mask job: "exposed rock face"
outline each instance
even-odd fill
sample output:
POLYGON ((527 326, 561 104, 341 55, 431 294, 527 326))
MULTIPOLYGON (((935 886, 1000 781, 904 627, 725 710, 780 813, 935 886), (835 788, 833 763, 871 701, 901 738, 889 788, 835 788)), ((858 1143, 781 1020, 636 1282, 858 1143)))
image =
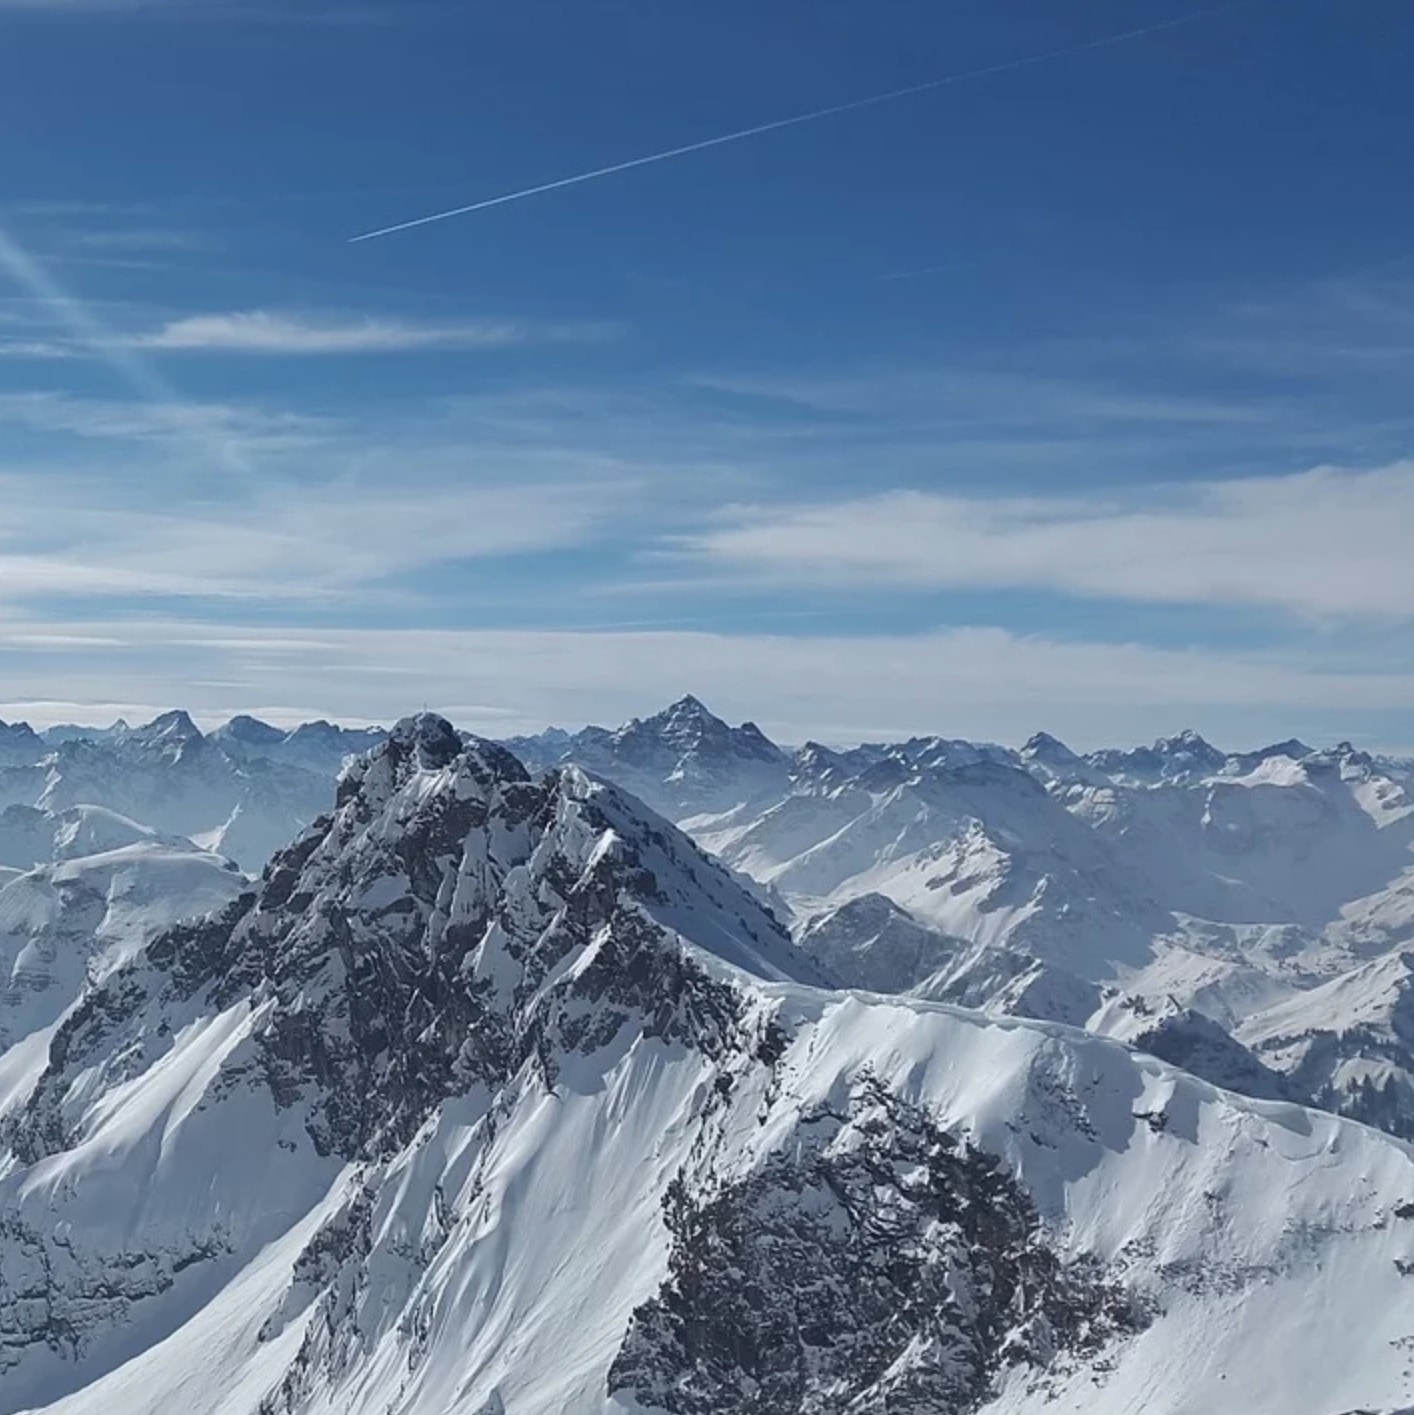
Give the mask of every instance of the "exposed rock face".
POLYGON ((1240 1034, 1262 1061, 1284 1074, 1292 1088, 1321 1106, 1414 1141, 1414 952, 1399 949, 1244 1021, 1240 1034))
POLYGON ((678 1176, 665 1197, 666 1222, 673 1239, 669 1278, 657 1297, 639 1309, 609 1377, 610 1391, 627 1390, 645 1404, 678 1415, 808 1415, 828 1411, 888 1412, 892 1415, 947 1415, 979 1409, 1002 1372, 1021 1364, 1041 1370, 1068 1356, 1087 1355, 1143 1323, 1130 1298, 1085 1270, 1065 1267, 1041 1235, 1033 1204, 995 1159, 942 1132, 927 1116, 866 1079, 844 1110, 825 1106, 802 1116, 793 1142, 748 1176, 714 1185, 700 1175, 678 1176))
POLYGON ((1223 1088, 1265 1100, 1309 1100, 1309 1093, 1301 1091, 1299 1082, 1268 1065, 1213 1020, 1170 999, 1155 1004, 1134 996, 1112 1000, 1094 1021, 1097 1029, 1126 1040, 1129 1044, 1223 1088))
POLYGON ((966 940, 954 938, 917 922, 905 910, 881 894, 866 894, 855 898, 810 920, 798 936, 802 948, 827 966, 843 985, 872 991, 904 993, 910 991, 954 964, 970 948, 966 940))

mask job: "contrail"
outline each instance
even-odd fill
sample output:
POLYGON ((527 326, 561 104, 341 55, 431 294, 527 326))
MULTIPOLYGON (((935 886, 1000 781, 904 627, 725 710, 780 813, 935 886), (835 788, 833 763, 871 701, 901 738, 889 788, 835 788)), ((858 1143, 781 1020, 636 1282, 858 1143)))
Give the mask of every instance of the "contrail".
POLYGON ((349 238, 349 244, 359 243, 495 207, 675 158, 839 115, 888 103, 963 82, 1038 65, 1077 54, 1105 48, 1184 26, 1206 18, 1250 5, 1256 0, 1234 0, 1196 10, 1169 20, 1114 33, 1054 49, 952 74, 747 128, 624 161, 381 228, 349 238))

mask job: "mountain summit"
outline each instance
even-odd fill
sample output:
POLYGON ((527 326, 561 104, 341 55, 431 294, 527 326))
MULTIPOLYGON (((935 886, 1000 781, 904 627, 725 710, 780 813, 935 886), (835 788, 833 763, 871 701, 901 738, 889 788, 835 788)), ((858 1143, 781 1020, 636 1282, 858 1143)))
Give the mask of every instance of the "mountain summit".
POLYGON ((554 731, 531 738, 518 738, 507 744, 531 762, 543 766, 570 761, 627 787, 653 807, 676 820, 704 812, 724 810, 786 786, 790 769, 790 757, 749 720, 734 728, 711 712, 697 697, 686 695, 651 717, 633 719, 616 730, 592 726, 572 735, 554 731))

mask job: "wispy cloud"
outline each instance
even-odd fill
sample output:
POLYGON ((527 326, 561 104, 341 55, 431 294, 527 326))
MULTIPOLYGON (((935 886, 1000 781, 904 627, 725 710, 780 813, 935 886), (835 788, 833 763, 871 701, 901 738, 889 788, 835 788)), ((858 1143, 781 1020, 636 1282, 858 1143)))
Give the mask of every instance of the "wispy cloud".
POLYGON ((7 358, 25 360, 58 360, 70 358, 75 353, 72 345, 50 340, 17 339, 15 340, 0 340, 0 358, 7 358))
POLYGON ((171 253, 211 251, 217 244, 209 234, 181 228, 106 226, 65 232, 65 240, 73 246, 99 252, 128 253, 171 253))
POLYGON ((273 357, 347 356, 488 350, 520 345, 605 341, 619 337, 620 327, 605 323, 553 324, 501 319, 466 320, 454 323, 414 320, 400 317, 341 313, 311 313, 258 309, 183 315, 149 329, 54 333, 51 322, 29 319, 24 336, 0 342, 0 355, 15 358, 113 357, 170 353, 273 357))
POLYGON ((301 450, 330 432, 331 424, 319 416, 231 403, 172 400, 139 401, 79 397, 51 390, 0 394, 0 424, 87 439, 167 445, 179 452, 190 447, 194 438, 219 437, 222 447, 244 453, 301 450))
POLYGON ((373 317, 302 316, 271 311, 251 311, 190 316, 172 321, 152 333, 134 335, 128 346, 153 351, 216 352, 285 356, 388 353, 427 350, 492 348, 525 342, 535 337, 532 330, 512 322, 479 322, 451 325, 416 323, 403 320, 373 317))
POLYGON ((835 418, 925 420, 929 426, 963 428, 990 425, 1029 429, 1099 423, 1240 426, 1270 422, 1278 413, 1272 405, 1248 400, 1153 390, 1099 378, 943 366, 894 368, 862 373, 805 377, 698 374, 690 382, 705 390, 835 418))
POLYGON ((442 323, 381 316, 334 313, 302 313, 259 309, 178 316, 153 329, 128 332, 91 331, 79 338, 12 341, 0 351, 15 357, 111 356, 125 351, 158 354, 169 352, 289 357, 392 354, 423 351, 459 351, 502 348, 521 344, 602 341, 618 337, 619 327, 604 323, 548 324, 506 320, 482 320, 442 323))
POLYGON ((1408 527, 1414 523, 1414 463, 1403 462, 1368 472, 1323 468, 1292 476, 1255 478, 1131 493, 1124 500, 957 497, 918 491, 900 491, 824 504, 741 508, 679 547, 692 561, 717 567, 724 575, 795 584, 941 588, 1042 589, 1080 596, 1155 603, 1267 606, 1307 615, 1414 619, 1414 556, 1409 552, 1408 527))
POLYGON ((571 548, 599 535, 631 492, 624 486, 583 487, 521 477, 512 485, 437 486, 406 479, 393 489, 344 477, 261 482, 256 488, 210 486, 204 495, 187 494, 174 506, 154 496, 148 506, 134 506, 124 477, 110 488, 103 478, 30 473, 0 478, 6 517, 0 529, 0 608, 101 595, 137 600, 158 595, 195 602, 243 599, 281 610, 296 602, 325 601, 347 608, 350 595, 373 594, 384 608, 418 598, 418 587, 405 579, 437 565, 571 548), (54 516, 56 500, 67 506, 62 518, 54 516))

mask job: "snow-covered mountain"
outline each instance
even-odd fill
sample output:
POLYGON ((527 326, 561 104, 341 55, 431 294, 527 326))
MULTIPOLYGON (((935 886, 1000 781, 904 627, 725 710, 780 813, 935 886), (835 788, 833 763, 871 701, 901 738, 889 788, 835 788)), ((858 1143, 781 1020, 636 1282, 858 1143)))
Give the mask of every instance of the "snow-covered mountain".
POLYGON ((31 765, 43 756, 45 749, 44 740, 26 723, 8 723, 0 720, 0 767, 31 765))
POLYGON ((209 735, 228 755, 237 760, 271 762, 294 766, 328 777, 335 777, 350 759, 373 749, 386 738, 386 730, 377 727, 347 728, 322 720, 304 723, 293 729, 282 729, 246 715, 232 718, 209 735))
POLYGON ((709 712, 697 698, 688 695, 647 719, 635 719, 614 731, 590 726, 573 735, 553 729, 539 736, 509 739, 506 744, 534 770, 571 762, 623 785, 657 810, 675 820, 709 811, 719 812, 749 801, 768 799, 788 787, 789 755, 765 737, 752 722, 733 728, 709 712))
POLYGON ((259 883, 207 918, 169 929, 85 992, 25 1076, 0 1157, 0 1410, 72 1415, 316 1415, 734 1415, 738 1412, 1212 1412, 1393 1410, 1413 1400, 1407 1290, 1414 1267, 1414 1157, 1380 1131, 1285 1102, 1242 1099, 1105 1037, 913 999, 836 991, 765 908, 674 828, 628 794, 569 766, 534 779, 510 753, 421 716, 345 775, 334 812, 274 859, 259 883))
POLYGON ((382 738, 376 730, 350 731, 319 723, 263 738, 254 719, 237 719, 207 736, 184 711, 172 711, 138 728, 118 727, 85 735, 83 729, 65 729, 49 742, 32 733, 21 741, 10 728, 8 740, 20 743, 7 753, 0 733, 0 807, 18 805, 56 813, 96 806, 134 820, 158 832, 186 837, 258 871, 273 852, 332 804, 334 781, 344 762, 382 738))
POLYGON ((148 940, 178 921, 228 903, 246 883, 232 864, 220 857, 158 841, 146 840, 95 854, 77 856, 16 875, 0 889, 0 1048, 28 1033, 19 1028, 43 1012, 43 1023, 53 1020, 73 1001, 89 977, 99 976, 122 964, 148 940))
MULTIPOLYGON (((1043 732, 1018 751, 936 737, 834 750, 814 742, 794 751, 760 749, 755 728, 731 729, 690 698, 622 730, 549 734, 540 744, 556 760, 593 755, 595 769, 631 782, 713 853, 760 884, 794 916, 797 937, 850 985, 1089 1025, 1160 1053, 1231 1087, 1242 1083, 1258 1096, 1302 1094, 1361 1116, 1404 1114, 1405 1105, 1368 1104, 1370 1046, 1320 1044, 1315 1053, 1359 1062, 1360 1086, 1321 1077, 1315 1062, 1296 1065, 1293 1039, 1270 1065, 1242 1042, 1248 1031, 1265 1038, 1261 1015, 1311 996, 1315 1009, 1360 989, 1361 972, 1414 943, 1414 768, 1343 745, 1320 751, 1292 739, 1252 752, 1225 753, 1189 730, 1140 749, 1077 753, 1043 732), (684 793, 681 782, 710 779, 712 792, 684 793), (633 740, 632 762, 604 744, 633 740), (736 732, 747 732, 748 748, 728 751, 736 732), (1332 981, 1354 971, 1349 989, 1332 981)), ((1376 1079, 1400 1092, 1414 1061, 1388 1040, 1382 1053, 1396 1071, 1376 1079)), ((1314 1037, 1353 1031, 1334 1016, 1310 1021, 1314 1037)))
POLYGON ((1267 1064, 1290 1077, 1292 1089, 1315 1099, 1318 1103, 1410 1139, 1414 1139, 1414 954, 1401 948, 1337 976, 1326 983, 1242 1020, 1237 1034, 1267 1064))

